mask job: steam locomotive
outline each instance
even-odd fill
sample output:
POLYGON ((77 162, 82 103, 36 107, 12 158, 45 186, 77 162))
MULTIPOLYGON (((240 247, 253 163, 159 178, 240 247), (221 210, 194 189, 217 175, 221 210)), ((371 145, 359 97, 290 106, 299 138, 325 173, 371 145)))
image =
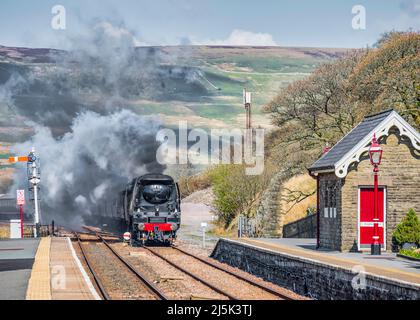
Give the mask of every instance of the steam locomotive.
POLYGON ((180 194, 178 184, 174 182, 173 178, 167 175, 161 174, 147 174, 133 179, 119 195, 117 210, 119 210, 124 222, 126 230, 131 233, 131 243, 134 245, 139 244, 143 245, 151 241, 156 241, 167 244, 172 243, 175 238, 181 222, 180 199, 180 194))

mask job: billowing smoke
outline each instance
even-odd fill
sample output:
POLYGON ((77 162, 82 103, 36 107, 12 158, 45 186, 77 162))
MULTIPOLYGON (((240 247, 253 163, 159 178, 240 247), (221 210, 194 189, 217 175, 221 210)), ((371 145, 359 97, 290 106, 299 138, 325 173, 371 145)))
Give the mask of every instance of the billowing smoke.
MULTIPOLYGON (((116 26, 107 22, 95 21, 88 25, 83 35, 66 39, 68 51, 55 50, 27 49, 19 52, 21 61, 16 64, 14 56, 0 66, 0 105, 6 105, 18 115, 23 117, 36 133, 29 141, 15 146, 12 151, 16 154, 26 155, 34 145, 41 160, 41 192, 43 221, 48 222, 52 219, 66 223, 73 222, 82 216, 98 214, 98 210, 104 202, 112 200, 131 178, 150 172, 161 172, 165 169, 156 163, 156 150, 158 146, 155 139, 159 124, 158 119, 136 115, 137 100, 163 100, 182 99, 182 90, 197 93, 200 97, 206 93, 206 88, 200 82, 197 69, 181 66, 176 62, 178 57, 168 54, 164 50, 151 47, 136 47, 141 41, 121 23, 116 26)), ((27 189, 26 168, 16 172, 15 186, 10 189, 11 194, 18 187, 27 189)))
MULTIPOLYGON (((98 208, 103 208, 105 203, 110 204, 117 194, 131 178, 150 172, 161 172, 164 168, 156 162, 156 157, 155 153, 158 146, 156 139, 156 134, 159 128, 159 122, 153 117, 141 117, 127 110, 123 110, 104 116, 89 111, 81 114, 75 119, 69 132, 57 139, 52 134, 49 128, 37 125, 35 134, 30 141, 14 146, 13 151, 17 154, 27 154, 33 145, 41 160, 41 186, 42 210, 44 222, 49 222, 51 218, 62 223, 73 224, 83 216, 87 216, 98 213, 98 208)), ((26 180, 26 172, 22 170, 18 172, 17 182, 21 184, 26 180)))
MULTIPOLYGON (((98 20, 88 24, 85 34, 67 37, 65 43, 68 51, 51 50, 46 56, 45 62, 8 71, 19 76, 10 77, 6 83, 10 89, 7 95, 9 100, 13 98, 13 106, 17 113, 33 121, 50 127, 55 135, 59 135, 68 130, 75 116, 86 109, 102 114, 122 109, 136 109, 136 100, 178 100, 187 99, 185 92, 203 96, 208 92, 202 82, 197 68, 176 65, 180 56, 167 53, 164 49, 152 47, 135 47, 142 43, 121 23, 114 25, 107 21, 98 20)), ((184 62, 186 56, 181 56, 184 62)), ((33 51, 27 51, 28 55, 33 51)))

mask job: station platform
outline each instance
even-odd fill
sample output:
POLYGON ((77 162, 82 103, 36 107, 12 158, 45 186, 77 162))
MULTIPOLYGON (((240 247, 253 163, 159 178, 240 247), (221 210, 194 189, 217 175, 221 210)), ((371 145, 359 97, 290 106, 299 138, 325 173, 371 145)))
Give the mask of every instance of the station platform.
POLYGON ((213 251, 211 257, 221 262, 243 270, 268 281, 307 297, 317 300, 420 300, 420 263, 397 257, 392 253, 384 253, 380 256, 372 256, 367 253, 347 253, 334 251, 316 250, 316 239, 300 239, 238 238, 232 239, 220 238, 213 251))
POLYGON ((31 271, 34 263, 36 253, 40 240, 38 239, 2 239, 0 242, 0 281, 1 285, 0 292, 0 300, 21 300, 25 299, 29 280, 31 275, 31 271))
POLYGON ((44 237, 40 240, 38 246, 27 286, 26 295, 26 300, 89 300, 100 299, 82 264, 77 255, 69 238, 44 237))
POLYGON ((420 262, 413 261, 398 257, 394 253, 388 252, 384 252, 379 256, 373 256, 368 252, 360 253, 344 252, 321 250, 316 250, 316 239, 277 238, 241 238, 236 241, 286 254, 316 261, 330 265, 352 270, 356 266, 364 268, 365 272, 377 276, 382 277, 412 284, 420 285, 420 262))
POLYGON ((50 266, 51 280, 51 288, 52 300, 99 300, 100 298, 96 291, 81 262, 77 255, 75 250, 69 238, 67 236, 62 238, 51 238, 50 266))

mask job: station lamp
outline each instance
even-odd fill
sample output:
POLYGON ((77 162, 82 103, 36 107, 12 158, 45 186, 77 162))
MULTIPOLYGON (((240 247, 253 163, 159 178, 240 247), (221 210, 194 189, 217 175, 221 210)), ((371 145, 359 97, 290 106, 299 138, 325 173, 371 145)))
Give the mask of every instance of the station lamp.
POLYGON ((371 164, 374 166, 373 172, 374 174, 374 202, 373 209, 374 207, 373 218, 373 224, 374 228, 373 232, 371 248, 371 255, 381 255, 381 248, 379 232, 379 209, 378 184, 378 178, 379 170, 378 166, 380 165, 382 157, 382 149, 379 144, 376 138, 376 134, 374 134, 371 144, 369 148, 369 155, 371 164))
POLYGON ((376 138, 376 134, 374 134, 371 144, 371 145, 369 148, 369 155, 371 163, 375 168, 380 165, 382 157, 382 149, 379 144, 376 138))

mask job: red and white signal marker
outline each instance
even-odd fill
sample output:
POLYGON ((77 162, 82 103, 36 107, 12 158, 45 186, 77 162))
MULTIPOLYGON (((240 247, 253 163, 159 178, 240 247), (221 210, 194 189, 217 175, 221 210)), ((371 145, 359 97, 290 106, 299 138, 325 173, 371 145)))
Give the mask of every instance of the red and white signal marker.
POLYGON ((123 235, 124 242, 125 241, 129 241, 131 238, 131 233, 129 232, 125 232, 123 235))
POLYGON ((14 157, 9 157, 9 163, 24 162, 28 162, 28 157, 26 156, 16 156, 14 157))

